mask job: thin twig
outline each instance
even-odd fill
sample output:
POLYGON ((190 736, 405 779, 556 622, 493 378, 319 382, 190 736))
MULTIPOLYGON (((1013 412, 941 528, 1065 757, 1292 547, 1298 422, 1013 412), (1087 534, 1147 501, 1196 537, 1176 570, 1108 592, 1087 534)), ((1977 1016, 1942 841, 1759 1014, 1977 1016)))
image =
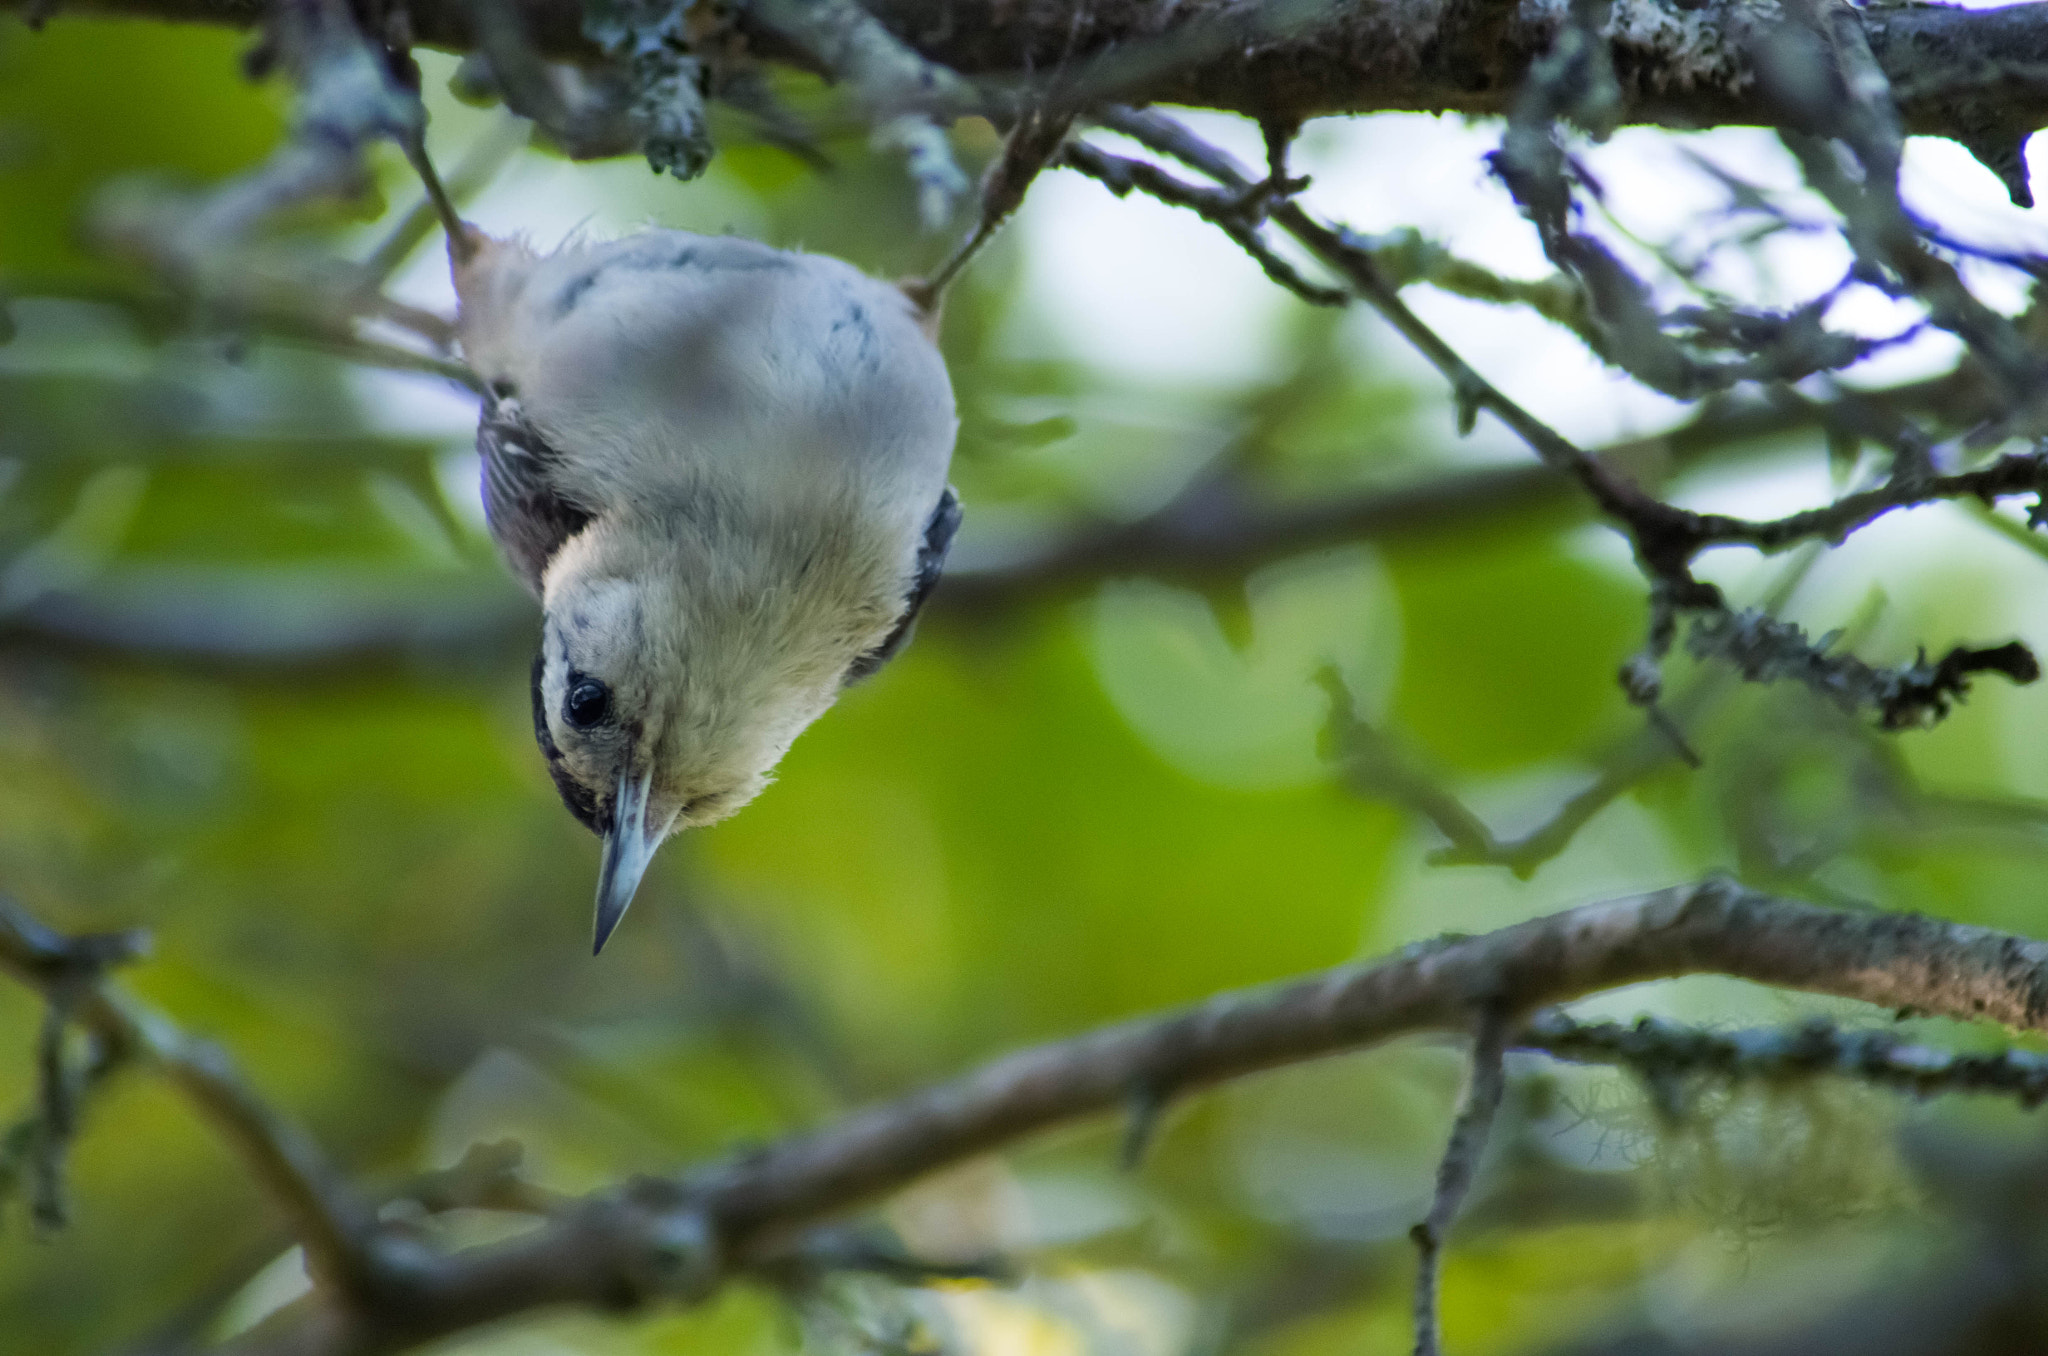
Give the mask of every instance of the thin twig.
POLYGON ((1897 730, 1936 723, 1968 693, 1972 674, 1996 673, 2019 685, 2031 684, 2041 676, 2041 665, 2029 649, 2017 641, 1990 647, 1953 646, 1940 660, 1930 662, 1923 650, 1913 662, 1879 669, 1850 655, 1831 653, 1833 636, 1810 642, 1802 628, 1753 610, 1717 610, 1695 620, 1687 638, 1687 649, 1696 658, 1716 658, 1731 664, 1749 681, 1796 680, 1850 712, 1869 707, 1876 712, 1883 728, 1897 730))
POLYGON ((1972 294, 1955 265, 1935 254, 1900 199, 1898 184, 1904 134, 1888 75, 1872 50, 1862 11, 1842 0, 1798 0, 1788 11, 1816 40, 1821 73, 1813 70, 1790 24, 1772 39, 1781 59, 1759 63, 1764 93, 1786 107, 1779 121, 1783 141, 1799 161, 1808 182, 1843 215, 1843 235, 1877 280, 1924 303, 1933 323, 1959 336, 2003 390, 2017 413, 2038 410, 2048 367, 2017 326, 1972 294), (1863 170, 1859 177, 1847 174, 1828 141, 1837 139, 1852 149, 1863 170), (1813 99, 1816 86, 1844 97, 1813 99))
POLYGON ((364 1283, 371 1273, 374 1216, 305 1132, 265 1103, 245 1082, 219 1047, 186 1034, 165 1017, 102 977, 109 954, 132 955, 139 942, 126 933, 112 938, 67 938, 46 928, 12 902, 0 897, 0 968, 48 995, 72 988, 76 1020, 161 1069, 241 1157, 250 1172, 285 1213, 295 1235, 306 1247, 311 1271, 350 1288, 364 1283))
MULTIPOLYGON (((370 287, 382 286, 437 224, 461 220, 455 205, 485 186, 527 143, 531 130, 530 122, 504 113, 474 140, 442 184, 426 160, 423 142, 416 157, 412 145, 404 147, 417 174, 421 164, 427 164, 430 172, 422 177, 424 192, 360 265, 370 287)), ((450 248, 460 248, 458 240, 450 248)))
MULTIPOLYGON (((1699 759, 1686 742, 1684 732, 1727 687, 1728 668, 1704 668, 1675 699, 1641 702, 1648 721, 1605 757, 1597 776, 1561 803, 1544 821, 1514 839, 1503 839, 1392 739, 1361 718, 1338 669, 1324 668, 1316 677, 1330 697, 1329 742, 1348 782, 1360 795, 1390 801, 1424 818, 1446 838, 1446 845, 1428 855, 1435 865, 1498 865, 1525 880, 1568 847, 1581 829, 1618 797, 1675 758, 1698 767, 1699 759)), ((1768 618, 1781 610, 1819 557, 1816 550, 1791 564, 1768 594, 1759 612, 1768 618)))
POLYGON ((936 314, 951 283, 1021 205, 1032 182, 1058 152, 1072 123, 1071 116, 1034 110, 1018 118, 1006 138, 1002 153, 989 165, 981 186, 980 209, 974 226, 949 257, 925 279, 906 285, 906 289, 924 312, 936 314))
POLYGON ((1442 1252, 1451 1225, 1476 1176, 1505 1088, 1504 1056, 1509 1022, 1505 1012, 1488 1003, 1477 1014, 1473 1035, 1469 1083, 1438 1168, 1432 1205, 1425 1219, 1410 1232, 1419 1254, 1413 1308, 1416 1356, 1440 1356, 1439 1286, 1442 1252))
POLYGON ((1923 1097, 1953 1092, 2010 1096, 2029 1109, 2048 1099, 2048 1055, 2020 1049, 1974 1052, 1943 1050, 1913 1042, 1888 1029, 1846 1030, 1826 1018, 1815 1018, 1790 1027, 1715 1032, 1648 1016, 1630 1024, 1607 1022, 1582 1023, 1557 1010, 1535 1015, 1513 1039, 1515 1048, 1538 1050, 1564 1061, 1622 1066, 1657 1084, 1679 1077, 1704 1077, 1732 1080, 1785 1080, 1827 1073, 1923 1097))
MULTIPOLYGON (((329 354, 363 366, 439 377, 482 393, 484 384, 464 363, 442 355, 367 336, 351 322, 356 315, 387 318, 382 297, 346 297, 347 286, 328 290, 309 278, 296 291, 291 280, 253 268, 235 284, 224 283, 209 294, 210 321, 240 335, 258 335, 329 354)), ((18 281, 9 292, 14 297, 52 297, 120 307, 156 329, 186 323, 192 312, 191 299, 172 291, 126 281, 84 281, 53 277, 18 281)), ((451 332, 446 320, 427 312, 416 312, 404 326, 432 342, 441 342, 451 332)))
POLYGON ((1264 241, 1249 207, 1248 190, 1233 193, 1187 184, 1143 161, 1113 155, 1079 142, 1065 147, 1063 164, 1096 179, 1120 197, 1136 189, 1172 205, 1187 207, 1221 229, 1259 264, 1270 280, 1311 304, 1338 307, 1350 304, 1347 292, 1311 282, 1264 241))
MULTIPOLYGON (((1663 518, 1676 513, 1612 471, 1491 385, 1402 301, 1398 288, 1383 275, 1370 249, 1343 229, 1316 221, 1297 203, 1289 201, 1272 208, 1269 218, 1338 275, 1450 382, 1461 428, 1469 428, 1478 411, 1489 410, 1515 433, 1543 462, 1575 478, 1603 511, 1630 530, 1647 565, 1660 574, 1672 570, 1683 576, 1687 556, 1675 556, 1665 548, 1660 536, 1646 540, 1648 527, 1664 527, 1663 518)), ((1253 178, 1231 158, 1191 134, 1176 122, 1153 113, 1119 109, 1104 116, 1103 124, 1214 178, 1231 196, 1240 198, 1253 187, 1253 178)))

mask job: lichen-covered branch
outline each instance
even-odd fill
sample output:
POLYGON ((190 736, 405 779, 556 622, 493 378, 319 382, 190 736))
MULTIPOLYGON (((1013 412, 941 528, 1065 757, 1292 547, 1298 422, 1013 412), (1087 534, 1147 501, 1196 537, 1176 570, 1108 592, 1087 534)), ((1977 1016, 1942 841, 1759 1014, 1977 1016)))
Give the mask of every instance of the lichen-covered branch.
POLYGON ((1696 618, 1687 636, 1687 649, 1697 658, 1715 658, 1728 662, 1748 680, 1765 682, 1786 679, 1800 682, 1849 712, 1873 709, 1886 729, 1905 729, 1937 722, 1968 693, 1971 674, 1996 673, 2022 685, 2040 678, 2040 664, 2030 650, 2016 642, 1984 648, 1957 646, 1932 663, 1923 652, 1913 663, 1881 668, 1869 665, 1851 655, 1829 653, 1832 636, 1813 644, 1798 626, 1755 611, 1718 610, 1696 618))
MULTIPOLYGON (((273 1109, 245 1082, 218 1046, 191 1036, 105 978, 109 967, 140 955, 145 941, 133 933, 70 938, 48 929, 13 902, 0 897, 0 970, 40 991, 60 1019, 91 1031, 124 1056, 158 1068, 212 1125, 284 1213, 296 1237, 306 1246, 310 1269, 346 1292, 365 1283, 374 1266, 374 1216, 308 1135, 273 1109)), ((45 1070, 43 1102, 51 1100, 51 1070, 45 1070)))
MULTIPOLYGON (((1121 62, 1133 82, 1115 93, 1127 100, 1172 102, 1295 121, 1322 114, 1404 110, 1505 114, 1530 67, 1545 57, 1573 20, 1564 0, 1524 0, 1509 7, 1414 3, 1300 7, 1281 31, 1249 25, 1233 0, 1190 0, 1170 7, 1132 0, 1078 6, 1063 0, 963 4, 926 0, 876 0, 865 8, 915 59, 982 82, 1066 69, 1106 54, 1130 55, 1188 29, 1236 34, 1240 41, 1202 43, 1182 60, 1121 62)), ((1988 11, 1911 3, 1859 12, 1873 60, 1894 90, 1904 132, 1955 136, 1981 155, 2012 162, 2024 133, 2048 122, 2048 4, 2021 4, 1988 11)), ((1776 121, 1747 41, 1755 7, 1724 0, 1686 7, 1649 0, 1616 0, 1603 27, 1612 49, 1616 122, 1695 126, 1776 121)), ((537 52, 555 60, 595 61, 578 0, 507 0, 537 52)), ((266 9, 256 0, 66 0, 63 12, 129 14, 248 28, 266 9)), ((465 52, 477 47, 480 7, 461 0, 413 0, 406 8, 413 33, 425 44, 465 52)), ((738 8, 738 30, 755 51, 808 64, 815 59, 782 34, 777 15, 738 8)), ((26 12, 32 0, 0 0, 0 7, 26 12)))
MULTIPOLYGON (((492 1149, 411 1189, 430 1208, 477 1206, 537 1213, 545 1222, 508 1242, 451 1254, 395 1244, 306 1139, 237 1078, 218 1052, 176 1031, 103 978, 103 963, 133 953, 132 944, 61 938, 10 908, 0 929, 0 966, 45 993, 73 980, 87 984, 77 1020, 117 1035, 183 1087, 276 1197, 316 1260, 317 1292, 229 1345, 250 1356, 360 1356, 397 1351, 508 1316, 554 1305, 620 1306, 703 1297, 737 1270, 867 1266, 926 1276, 940 1272, 842 1231, 815 1234, 810 1227, 940 1167, 1067 1121, 1113 1111, 1141 1086, 1169 1094, 1418 1031, 1463 1029, 1482 1012, 1474 1081, 1428 1226, 1438 1247, 1482 1145, 1487 1108, 1497 1104, 1504 1043, 1669 1076, 1781 1077, 1833 1071, 1915 1091, 1986 1090, 2035 1099, 2048 1084, 2040 1059, 2020 1055, 1958 1056, 1812 1024, 1787 1033, 1702 1034, 1654 1024, 1582 1026, 1544 1008, 1590 993, 1648 979, 1710 972, 1933 1015, 1994 1020, 2022 1030, 2048 1030, 2048 943, 1915 916, 1836 912, 1711 883, 1580 908, 1481 936, 1422 943, 1391 957, 1206 1001, 1003 1057, 964 1077, 674 1179, 645 1179, 573 1202, 520 1184, 505 1153, 492 1149), (319 1258, 363 1266, 357 1278, 319 1258)), ((948 1274, 987 1274, 979 1263, 948 1274)))
POLYGON ((1684 1114, 1674 1094, 1682 1081, 1701 1078, 1739 1082, 1791 1081, 1823 1074, 1851 1079, 1921 1097, 1953 1093, 2007 1096, 2030 1109, 2048 1098, 2048 1056, 2018 1048, 1962 1053, 1926 1046, 1884 1029, 1849 1030, 1826 1018, 1816 1018, 1785 1028, 1707 1031, 1648 1016, 1629 1024, 1609 1022, 1582 1023, 1553 1009, 1537 1014, 1514 1036, 1514 1047, 1540 1051, 1562 1061, 1625 1067, 1649 1085, 1668 1114, 1684 1114))
MULTIPOLYGON (((704 1297, 734 1272, 807 1255, 806 1230, 946 1165, 1073 1120, 1116 1111, 1141 1087, 1161 1097, 1414 1032, 1465 1030, 1478 1009, 1506 1020, 1606 988, 1691 973, 1718 973, 1895 1008, 2048 1031, 2048 943, 1912 915, 1845 913, 1773 898, 1720 881, 1575 909, 1489 934, 1424 943, 1385 959, 1238 993, 1005 1056, 965 1076, 672 1179, 646 1179, 551 1208, 543 1224, 504 1243, 449 1254, 417 1248, 360 1290, 327 1285, 232 1345, 246 1356, 363 1356, 400 1350, 508 1316, 557 1305, 621 1306, 704 1297)), ((271 1118, 236 1110, 221 1123, 237 1143, 292 1143, 271 1118)), ((306 1209, 298 1222, 314 1230, 334 1227, 319 1210, 306 1209)), ((173 1042, 162 1057, 175 1074, 188 1047, 173 1042)), ((308 1174, 308 1200, 327 1201, 319 1174, 308 1174)), ((201 1061, 202 1088, 219 1081, 201 1061)), ((244 1089, 225 1101, 243 1109, 244 1089)))

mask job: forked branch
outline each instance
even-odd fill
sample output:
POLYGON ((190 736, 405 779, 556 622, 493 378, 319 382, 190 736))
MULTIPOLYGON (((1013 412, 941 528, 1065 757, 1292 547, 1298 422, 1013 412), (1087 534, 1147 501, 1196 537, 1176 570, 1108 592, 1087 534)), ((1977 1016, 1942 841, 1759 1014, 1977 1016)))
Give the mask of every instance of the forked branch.
MULTIPOLYGON (((562 1304, 616 1309, 658 1299, 697 1300, 740 1271, 779 1265, 806 1250, 808 1229, 947 1165, 1070 1121, 1117 1112, 1139 1088, 1166 1096, 1415 1032, 1464 1031, 1481 1010, 1515 1033, 1534 1010, 1626 984, 1693 973, 1721 973, 1790 989, 1859 999, 1887 1009, 1997 1021, 2022 1030, 2048 1030, 2048 943, 1912 915, 1845 913, 1765 896, 1717 881, 1575 909, 1488 934, 1417 944, 1391 957, 1240 992, 1005 1056, 955 1080, 867 1109, 821 1129, 669 1179, 645 1179, 559 1206, 534 1230, 501 1244, 459 1252, 402 1251, 362 1211, 299 1129, 260 1103, 215 1054, 140 1009, 110 981, 97 977, 79 1016, 139 1042, 237 1147, 310 1246, 334 1257, 314 1295, 241 1339, 231 1349, 268 1356, 364 1356, 403 1349, 513 1315, 562 1304), (350 1260, 368 1278, 349 1283, 350 1260)), ((40 988, 44 981, 27 928, 5 932, 5 967, 40 988)), ((1511 1044, 1586 1042, 1540 1023, 1511 1044)))

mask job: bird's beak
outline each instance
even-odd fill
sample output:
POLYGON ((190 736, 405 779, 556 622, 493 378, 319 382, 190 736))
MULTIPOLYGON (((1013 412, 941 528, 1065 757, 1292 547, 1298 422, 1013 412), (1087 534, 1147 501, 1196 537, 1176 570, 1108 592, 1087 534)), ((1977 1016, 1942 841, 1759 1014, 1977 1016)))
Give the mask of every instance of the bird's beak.
POLYGON ((657 823, 649 821, 649 797, 652 775, 650 771, 635 779, 629 769, 620 775, 611 827, 604 837, 595 913, 594 955, 600 953, 627 909, 654 854, 671 829, 680 810, 670 812, 657 823))

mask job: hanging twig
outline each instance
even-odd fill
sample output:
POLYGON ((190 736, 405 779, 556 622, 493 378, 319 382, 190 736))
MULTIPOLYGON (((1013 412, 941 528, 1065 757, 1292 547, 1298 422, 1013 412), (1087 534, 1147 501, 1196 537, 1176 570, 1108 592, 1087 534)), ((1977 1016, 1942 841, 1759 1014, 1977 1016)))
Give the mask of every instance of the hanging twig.
POLYGON ((1442 1254, 1449 1230, 1477 1174, 1505 1088, 1504 1054, 1509 1020, 1503 1011, 1490 1004, 1480 1007, 1474 1025, 1468 1086, 1438 1167, 1432 1205, 1425 1219, 1410 1232, 1419 1254, 1413 1309, 1415 1356, 1439 1356, 1442 1350, 1439 1308, 1439 1288, 1442 1254))

